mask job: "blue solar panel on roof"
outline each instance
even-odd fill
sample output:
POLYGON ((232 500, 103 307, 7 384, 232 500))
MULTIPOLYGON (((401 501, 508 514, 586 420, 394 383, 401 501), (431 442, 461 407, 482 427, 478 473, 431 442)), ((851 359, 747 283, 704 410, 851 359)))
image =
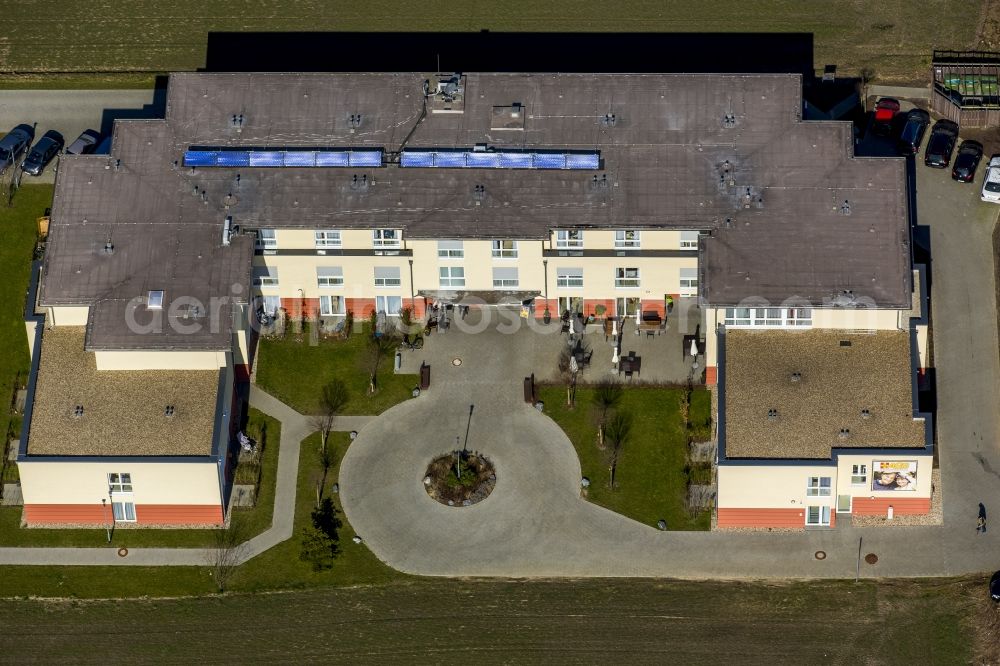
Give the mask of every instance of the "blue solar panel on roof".
POLYGON ((348 151, 316 151, 316 167, 345 167, 350 166, 348 151))
POLYGON ((250 151, 220 151, 217 155, 216 166, 223 167, 234 167, 249 166, 250 162, 250 151))
POLYGON ((500 155, 496 153, 486 152, 466 152, 466 166, 473 168, 500 168, 500 155))
POLYGON ((349 155, 349 162, 351 167, 382 167, 382 150, 354 150, 349 155))
POLYGON ((185 151, 183 162, 185 167, 210 166, 214 166, 216 162, 217 151, 193 150, 185 151))
POLYGON ((273 154, 278 162, 272 166, 296 167, 311 167, 315 166, 315 151, 274 151, 273 154))
POLYGON ((435 166, 434 160, 435 158, 435 153, 431 151, 404 151, 400 157, 400 167, 431 167, 435 166))
POLYGON ((444 151, 435 153, 434 158, 434 166, 445 168, 463 168, 467 165, 465 152, 444 151))
POLYGON ((533 153, 513 152, 499 152, 500 168, 533 168, 533 153))
POLYGON ((600 156, 596 153, 568 153, 566 156, 566 164, 565 168, 570 169, 598 169, 600 165, 600 156))
POLYGON ((534 156, 534 162, 535 168, 542 169, 563 169, 566 165, 566 155, 558 153, 536 153, 534 156))

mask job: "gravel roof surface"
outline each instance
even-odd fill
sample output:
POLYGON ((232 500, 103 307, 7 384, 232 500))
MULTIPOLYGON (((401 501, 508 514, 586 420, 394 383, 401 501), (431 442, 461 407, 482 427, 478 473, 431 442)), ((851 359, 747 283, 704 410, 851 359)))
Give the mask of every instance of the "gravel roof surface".
POLYGON ((28 455, 118 455, 139 456, 162 455, 208 455, 212 450, 219 372, 208 370, 97 371, 95 354, 84 351, 85 327, 55 327, 44 332, 28 446, 28 455), (165 417, 166 405, 175 405, 175 416, 165 417), (74 417, 76 405, 84 406, 84 416, 74 417))
POLYGON ((904 331, 879 331, 874 334, 854 334, 844 331, 768 331, 730 330, 725 335, 725 444, 727 458, 783 458, 828 459, 834 447, 856 448, 861 447, 913 448, 925 446, 925 422, 914 419, 909 334, 904 331), (793 372, 802 374, 800 381, 792 381, 793 372), (769 418, 770 409, 777 409, 777 418, 769 418), (849 428, 849 435, 842 439, 840 431, 849 428), (869 410, 870 416, 864 417, 861 410, 869 410))

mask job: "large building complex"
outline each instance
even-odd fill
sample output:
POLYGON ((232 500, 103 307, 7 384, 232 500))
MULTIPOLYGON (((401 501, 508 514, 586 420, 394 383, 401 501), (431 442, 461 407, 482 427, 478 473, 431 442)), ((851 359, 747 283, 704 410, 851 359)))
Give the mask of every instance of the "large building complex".
POLYGON ((58 173, 49 242, 28 324, 33 353, 32 396, 19 454, 27 524, 74 524, 103 521, 101 498, 113 504, 116 519, 158 525, 224 521, 232 469, 231 437, 241 407, 234 386, 250 375, 258 313, 325 319, 376 312, 391 318, 408 306, 420 318, 433 302, 467 303, 481 307, 528 303, 537 317, 569 310, 600 316, 630 316, 686 299, 703 312, 708 384, 719 387, 719 527, 831 525, 837 512, 927 512, 932 454, 929 422, 916 412, 915 380, 926 364, 926 306, 912 261, 904 161, 854 157, 850 124, 802 121, 801 79, 796 75, 352 74, 186 74, 170 76, 165 120, 117 122, 110 156, 67 156, 58 173), (884 469, 893 489, 873 486, 874 474, 884 469))

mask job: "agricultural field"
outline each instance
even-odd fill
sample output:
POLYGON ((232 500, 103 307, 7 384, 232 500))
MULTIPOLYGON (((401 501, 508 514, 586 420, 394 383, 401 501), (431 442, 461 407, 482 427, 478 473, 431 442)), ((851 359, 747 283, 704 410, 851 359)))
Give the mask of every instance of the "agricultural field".
POLYGON ((37 663, 80 660, 81 631, 86 632, 88 644, 113 644, 117 659, 132 662, 203 662, 252 655, 253 661, 420 662, 590 662, 607 659, 623 663, 855 664, 868 663, 947 664, 983 663, 987 648, 974 624, 988 609, 982 581, 937 581, 766 583, 594 580, 559 582, 421 580, 384 585, 206 598, 91 602, 31 600, 0 603, 0 651, 4 661, 37 663))
MULTIPOLYGON (((856 0, 805 3, 786 0, 722 0, 713 3, 665 2, 654 0, 624 0, 613 6, 594 0, 565 4, 513 0, 503 3, 470 3, 458 11, 448 0, 374 0, 364 3, 333 3, 317 0, 289 3, 278 0, 200 2, 183 0, 167 3, 142 0, 126 3, 67 0, 56 3, 24 2, 7 5, 0 20, 0 73, 7 73, 0 85, 28 87, 46 85, 37 72, 116 72, 147 73, 194 69, 205 66, 207 35, 214 31, 490 31, 619 32, 796 32, 813 34, 816 68, 835 62, 843 73, 854 74, 868 68, 881 83, 925 82, 933 48, 964 49, 989 45, 997 11, 982 0, 955 3, 944 0, 863 2, 856 0)), ((111 77, 84 77, 74 84, 71 77, 54 77, 56 87, 119 87, 111 77)), ((151 83, 153 77, 132 75, 130 83, 151 83)))

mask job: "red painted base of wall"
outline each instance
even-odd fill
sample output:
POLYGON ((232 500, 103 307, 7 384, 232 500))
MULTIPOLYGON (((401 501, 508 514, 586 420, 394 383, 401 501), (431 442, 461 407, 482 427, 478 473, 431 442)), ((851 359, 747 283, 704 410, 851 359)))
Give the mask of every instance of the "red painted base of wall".
POLYGON ((854 497, 852 504, 852 514, 866 516, 886 516, 889 505, 893 507, 894 515, 924 515, 930 513, 931 503, 931 498, 899 497, 878 497, 874 499, 863 497, 854 497))
MULTIPOLYGON (((84 525, 103 526, 109 524, 111 508, 102 505, 44 504, 29 504, 24 506, 24 520, 30 526, 54 525, 84 525)), ((218 505, 164 505, 138 504, 136 508, 136 520, 134 524, 141 525, 195 525, 216 526, 224 523, 222 507, 218 505)))
POLYGON ((717 525, 721 528, 758 527, 804 528, 805 519, 804 510, 800 508, 790 509, 724 508, 718 508, 717 513, 717 525))
POLYGON ((297 320, 302 319, 311 320, 315 320, 318 318, 320 305, 318 298, 281 298, 281 308, 284 309, 290 320, 297 320))
POLYGON ((705 382, 707 386, 713 386, 717 384, 718 380, 718 371, 716 366, 710 366, 705 368, 705 382))
POLYGON ((376 307, 376 302, 374 298, 345 298, 345 306, 346 310, 352 312, 356 321, 369 317, 376 307))

